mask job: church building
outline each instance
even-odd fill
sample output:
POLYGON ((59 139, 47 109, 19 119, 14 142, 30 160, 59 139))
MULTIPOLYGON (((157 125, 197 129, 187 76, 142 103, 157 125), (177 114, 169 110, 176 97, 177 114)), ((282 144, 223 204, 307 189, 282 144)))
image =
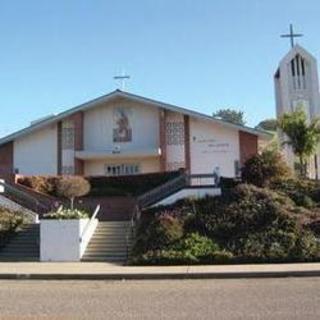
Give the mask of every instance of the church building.
POLYGON ((259 141, 270 139, 267 134, 255 129, 230 123, 201 113, 118 90, 56 115, 35 121, 22 130, 0 139, 0 176, 4 177, 15 173, 25 175, 77 175, 94 176, 98 175, 115 176, 171 171, 183 168, 192 174, 213 173, 216 169, 221 176, 232 177, 239 175, 241 166, 249 158, 257 153, 259 141))
MULTIPOLYGON (((284 57, 281 61, 277 69, 274 77, 277 118, 279 119, 283 114, 292 112, 298 108, 302 108, 305 112, 309 121, 320 116, 320 99, 318 73, 317 62, 314 56, 298 44, 293 44, 294 37, 301 36, 293 33, 292 26, 290 26, 290 34, 284 36, 291 38, 291 42, 292 48, 284 57)), ((310 178, 318 178, 320 165, 320 149, 315 156, 308 160, 308 174, 310 178)), ((283 153, 289 165, 293 168, 295 160, 294 154, 289 146, 283 146, 283 153)), ((286 139, 283 133, 279 132, 279 137, 281 142, 286 139)))

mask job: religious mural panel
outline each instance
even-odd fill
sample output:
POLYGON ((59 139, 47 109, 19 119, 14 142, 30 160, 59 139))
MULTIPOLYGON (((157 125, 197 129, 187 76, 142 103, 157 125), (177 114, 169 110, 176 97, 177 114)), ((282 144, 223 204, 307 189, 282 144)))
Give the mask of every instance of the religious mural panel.
POLYGON ((113 142, 131 142, 132 140, 132 129, 131 127, 132 113, 131 109, 122 107, 118 107, 114 109, 113 122, 114 122, 113 135, 113 142))

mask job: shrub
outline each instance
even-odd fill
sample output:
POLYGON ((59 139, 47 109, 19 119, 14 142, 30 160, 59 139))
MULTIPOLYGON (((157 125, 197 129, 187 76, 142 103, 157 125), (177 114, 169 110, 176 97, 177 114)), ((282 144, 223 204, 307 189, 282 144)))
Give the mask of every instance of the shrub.
POLYGON ((58 182, 57 189, 59 195, 69 199, 71 204, 71 209, 75 208, 74 207, 74 200, 76 197, 80 197, 86 195, 90 190, 90 186, 89 182, 85 179, 81 177, 77 176, 72 176, 68 177, 64 177, 58 182))
POLYGON ((65 209, 61 207, 55 212, 50 213, 43 216, 43 219, 58 220, 65 220, 70 219, 74 220, 79 219, 85 219, 89 218, 89 214, 86 212, 81 210, 73 209, 65 209))
POLYGON ((217 263, 224 263, 228 261, 232 258, 232 254, 224 250, 220 250, 219 246, 210 239, 197 233, 190 233, 170 247, 164 249, 150 250, 140 256, 135 257, 132 262, 136 264, 149 264, 172 265, 184 264, 217 263))
POLYGON ((286 195, 290 197, 298 206, 302 206, 308 208, 314 208, 315 204, 320 202, 320 185, 318 181, 316 181, 305 179, 296 179, 290 178, 292 179, 285 179, 277 180, 273 181, 270 187, 274 190, 278 192, 286 195))
POLYGON ((55 176, 32 176, 28 177, 20 177, 17 182, 38 192, 39 192, 50 195, 55 196, 57 195, 57 185, 59 181, 63 177, 55 176))
MULTIPOLYGON (((100 176, 86 177, 86 180, 90 182, 91 188, 89 194, 91 196, 124 196, 128 195, 137 196, 146 192, 178 176, 182 171, 172 171, 174 172, 156 173, 144 174, 124 176, 114 177, 100 176)), ((58 185, 63 176, 24 176, 18 178, 18 183, 35 190, 35 191, 54 196, 61 196, 58 192, 58 185)))
POLYGON ((256 155, 245 162, 244 166, 242 169, 242 178, 244 182, 255 185, 261 187, 269 186, 272 181, 282 179, 289 177, 291 173, 290 169, 282 158, 282 157, 278 152, 271 150, 265 150, 260 154, 256 155))
POLYGON ((143 222, 138 231, 138 239, 133 252, 133 263, 140 264, 184 264, 246 262, 312 261, 319 258, 320 249, 317 240, 320 234, 320 215, 316 212, 298 206, 285 194, 281 194, 276 191, 247 184, 241 184, 230 190, 226 197, 209 197, 197 200, 182 200, 168 207, 154 208, 144 214, 143 222), (179 226, 179 233, 172 232, 175 236, 168 237, 167 233, 171 226, 172 221, 179 226), (168 223, 163 224, 159 219, 163 215, 168 223))
POLYGON ((0 207, 0 247, 4 245, 9 237, 24 223, 26 219, 23 214, 18 212, 14 212, 2 207, 0 207))
POLYGON ((183 223, 177 218, 165 212, 155 217, 151 216, 144 216, 144 217, 138 229, 136 243, 133 252, 137 254, 151 250, 155 250, 165 248, 179 239, 183 236, 183 223))

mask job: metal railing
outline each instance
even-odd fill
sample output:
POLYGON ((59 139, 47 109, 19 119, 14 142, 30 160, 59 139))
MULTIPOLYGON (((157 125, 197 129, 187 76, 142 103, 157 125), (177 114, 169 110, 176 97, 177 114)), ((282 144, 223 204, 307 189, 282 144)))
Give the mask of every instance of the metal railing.
POLYGON ((137 198, 138 205, 142 208, 146 207, 180 190, 188 185, 188 179, 189 181, 188 175, 184 174, 181 174, 181 175, 149 191, 142 195, 137 198))
POLYGON ((80 237, 79 241, 80 243, 82 242, 84 237, 89 229, 93 222, 96 218, 97 215, 100 210, 101 207, 99 203, 96 208, 93 214, 88 222, 84 228, 84 229, 80 237))
POLYGON ((140 219, 141 213, 140 208, 138 204, 136 204, 131 217, 129 225, 127 226, 126 233, 126 251, 127 261, 128 261, 130 253, 131 248, 131 244, 130 240, 134 239, 135 235, 136 225, 137 221, 140 219))
POLYGON ((214 174, 190 174, 192 175, 188 175, 188 186, 205 187, 217 187, 219 183, 219 178, 214 174))

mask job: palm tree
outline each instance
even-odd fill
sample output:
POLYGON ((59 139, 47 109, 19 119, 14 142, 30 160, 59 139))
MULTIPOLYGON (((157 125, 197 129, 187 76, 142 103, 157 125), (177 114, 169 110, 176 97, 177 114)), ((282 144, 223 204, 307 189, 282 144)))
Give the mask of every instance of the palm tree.
POLYGON ((313 119, 309 125, 306 114, 302 108, 298 108, 297 110, 291 113, 286 113, 279 119, 278 124, 279 128, 284 132, 288 140, 283 142, 283 143, 291 146, 294 154, 298 157, 300 166, 300 172, 301 176, 306 176, 306 172, 305 167, 307 159, 315 153, 318 145, 320 141, 320 119, 318 118, 313 119))

